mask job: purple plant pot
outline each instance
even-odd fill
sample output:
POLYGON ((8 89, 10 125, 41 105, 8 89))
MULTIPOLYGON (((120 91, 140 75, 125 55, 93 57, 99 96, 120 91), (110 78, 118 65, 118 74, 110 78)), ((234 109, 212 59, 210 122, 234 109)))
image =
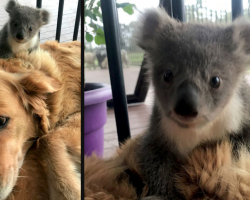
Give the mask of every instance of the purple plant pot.
POLYGON ((107 100, 112 99, 112 93, 110 85, 106 84, 96 83, 86 83, 84 90, 84 154, 88 156, 95 152, 97 156, 101 157, 103 156, 104 138, 104 126, 107 120, 107 100))

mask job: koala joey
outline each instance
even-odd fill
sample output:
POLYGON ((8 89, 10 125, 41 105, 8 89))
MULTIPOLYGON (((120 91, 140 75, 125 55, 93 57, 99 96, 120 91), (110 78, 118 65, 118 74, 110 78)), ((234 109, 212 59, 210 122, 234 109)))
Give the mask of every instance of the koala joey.
POLYGON ((174 176, 178 171, 180 166, 185 163, 187 158, 195 147, 221 141, 225 139, 230 139, 233 145, 232 155, 237 159, 237 150, 243 145, 250 149, 250 87, 245 78, 246 71, 250 69, 250 23, 241 17, 228 25, 217 25, 209 23, 187 23, 174 20, 161 8, 147 10, 142 16, 138 30, 137 41, 139 46, 144 49, 147 57, 150 78, 154 87, 154 103, 149 126, 141 141, 136 153, 139 158, 139 163, 144 181, 149 187, 149 197, 145 199, 184 199, 174 185, 174 176))
POLYGON ((39 38, 38 34, 41 27, 49 23, 49 16, 50 16, 49 12, 43 9, 38 9, 26 6, 20 5, 16 0, 9 0, 5 8, 5 9, 9 14, 9 19, 3 27, 0 32, 0 58, 11 58, 17 53, 21 51, 28 51, 30 52, 35 49, 39 46, 39 38))

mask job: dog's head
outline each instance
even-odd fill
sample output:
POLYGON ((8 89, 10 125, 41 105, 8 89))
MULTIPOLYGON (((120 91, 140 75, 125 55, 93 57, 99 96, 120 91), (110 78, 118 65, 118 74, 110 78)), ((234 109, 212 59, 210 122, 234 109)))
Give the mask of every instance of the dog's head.
POLYGON ((200 127, 213 121, 221 114, 228 104, 228 109, 232 109, 237 113, 242 105, 239 92, 239 89, 242 85, 243 75, 246 71, 247 67, 250 63, 249 51, 250 41, 250 23, 241 19, 239 19, 227 26, 207 24, 182 23, 170 18, 168 14, 162 9, 149 9, 142 17, 141 24, 138 35, 138 45, 146 51, 151 72, 151 76, 155 91, 156 102, 165 118, 172 121, 182 128, 187 128, 191 126, 200 127))
POLYGON ((5 9, 9 14, 10 19, 9 22, 9 28, 11 35, 16 42, 20 43, 24 43, 32 39, 38 32, 42 26, 48 24, 50 15, 49 12, 43 9, 36 9, 31 7, 25 6, 20 5, 17 1, 13 0, 10 0, 7 4, 5 9))
MULTIPOLYGON (((18 172, 23 162, 25 154, 31 145, 33 139, 46 132, 49 126, 48 115, 49 114, 44 101, 46 94, 55 92, 61 87, 61 83, 57 80, 46 75, 43 72, 35 70, 23 70, 13 73, 13 69, 4 69, 0 67, 0 113, 0 200, 6 198, 11 191, 16 182, 18 176, 18 172)), ((7 63, 9 61, 3 61, 7 63)))

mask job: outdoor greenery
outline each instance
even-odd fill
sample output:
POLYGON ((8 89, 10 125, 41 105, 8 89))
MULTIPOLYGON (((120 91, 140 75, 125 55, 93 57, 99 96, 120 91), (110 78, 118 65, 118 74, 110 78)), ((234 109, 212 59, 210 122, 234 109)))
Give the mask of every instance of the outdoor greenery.
MULTIPOLYGON (((85 31, 84 29, 85 39, 88 43, 94 41, 98 46, 94 50, 90 44, 86 45, 86 50, 90 52, 94 51, 97 49, 101 48, 100 44, 105 44, 101 11, 100 2, 99 0, 85 0, 84 10, 85 8, 84 17, 85 31), (88 23, 86 23, 85 18, 89 17, 88 23)), ((208 22, 225 24, 231 22, 231 11, 225 9, 219 10, 207 8, 204 0, 195 0, 185 4, 185 14, 187 22, 199 22, 203 23, 208 22)), ((120 24, 120 39, 121 49, 125 49, 127 51, 131 66, 140 66, 143 59, 143 51, 136 44, 134 36, 134 32, 138 25, 136 21, 131 21, 128 25, 124 24, 120 24)), ((116 5, 118 9, 123 9, 123 11, 129 14, 133 14, 136 8, 135 4, 123 3, 117 3, 116 5)), ((244 8, 244 14, 246 17, 250 17, 250 0, 248 2, 248 8, 244 8)))
MULTIPOLYGON (((92 42, 94 40, 97 45, 105 44, 105 40, 103 26, 103 22, 102 18, 100 0, 84 0, 84 32, 86 39, 88 42, 92 42), (87 17, 91 18, 90 23, 87 23, 86 18, 87 17)), ((119 8, 124 9, 122 10, 130 15, 134 14, 134 10, 137 7, 133 4, 127 3, 116 3, 116 7, 119 8)))

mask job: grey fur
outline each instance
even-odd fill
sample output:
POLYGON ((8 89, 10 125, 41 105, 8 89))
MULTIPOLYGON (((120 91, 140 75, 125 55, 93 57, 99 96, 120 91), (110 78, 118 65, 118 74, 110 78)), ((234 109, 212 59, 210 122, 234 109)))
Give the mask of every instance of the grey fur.
POLYGON ((49 16, 50 16, 49 12, 43 9, 38 9, 26 6, 20 5, 16 0, 10 0, 6 5, 5 9, 9 14, 9 21, 5 24, 0 32, 0 58, 10 58, 14 56, 15 51, 24 50, 26 50, 30 52, 38 47, 39 43, 38 33, 41 27, 49 23, 49 16))
MULTIPOLYGON (((243 19, 239 19, 227 26, 207 24, 186 23, 182 23, 170 18, 163 9, 150 9, 143 14, 137 37, 138 45, 145 50, 148 61, 148 65, 155 93, 155 99, 149 127, 146 133, 143 135, 142 140, 137 152, 143 177, 145 181, 149 186, 149 195, 161 197, 164 199, 184 199, 174 186, 174 175, 178 170, 179 166, 185 163, 187 157, 196 146, 206 143, 216 142, 229 137, 234 145, 234 153, 237 157, 237 150, 242 143, 250 149, 250 87, 246 82, 244 78, 245 73, 250 67, 250 23, 243 19), (194 123, 190 123, 184 119, 174 114, 174 107, 176 103, 176 97, 180 89, 181 84, 192 88, 199 93, 198 106, 197 104, 198 115, 195 119, 194 123), (210 81, 212 76, 217 76, 221 79, 220 87, 217 89, 210 87, 210 81), (173 81, 169 83, 164 82, 163 75, 166 70, 171 70, 173 73, 173 81), (185 137, 184 143, 179 142, 185 137)), ((157 197, 148 197, 148 199, 153 199, 157 197)))

